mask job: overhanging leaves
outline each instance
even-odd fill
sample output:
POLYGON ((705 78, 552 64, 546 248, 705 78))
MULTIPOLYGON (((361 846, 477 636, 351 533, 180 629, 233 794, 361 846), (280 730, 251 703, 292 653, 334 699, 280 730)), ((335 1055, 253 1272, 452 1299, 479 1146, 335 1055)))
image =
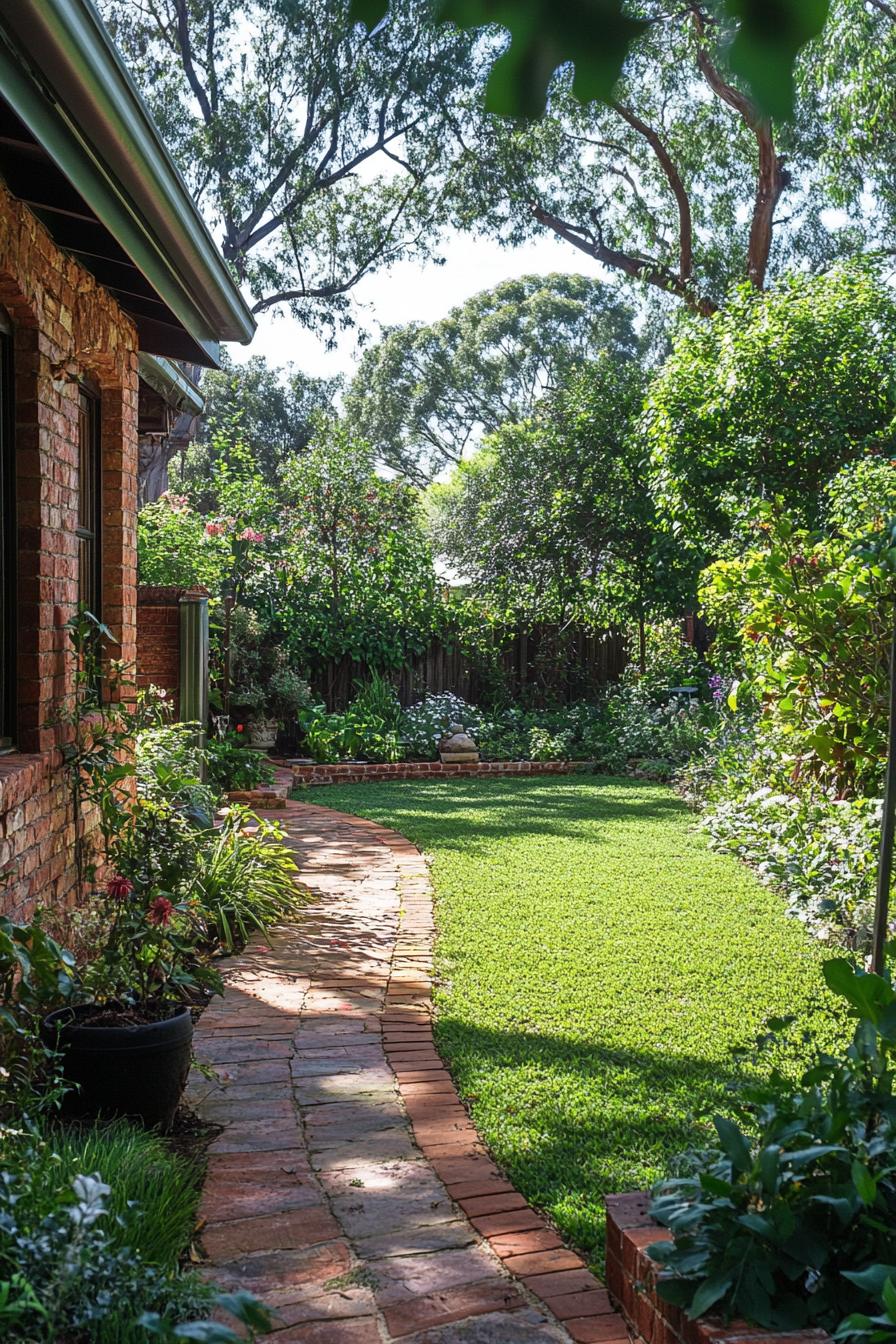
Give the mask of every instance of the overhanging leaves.
MULTIPOLYGON (((507 116, 532 117, 544 111, 547 87, 554 70, 569 62, 575 66, 574 94, 582 100, 609 100, 629 48, 646 24, 626 13, 622 0, 575 0, 565 5, 546 0, 436 0, 436 15, 468 29, 496 23, 510 32, 510 44, 491 69, 487 92, 487 110, 507 116)), ((769 116, 784 117, 792 113, 794 98, 793 67, 800 48, 821 32, 828 14, 829 0, 727 0, 728 15, 740 24, 730 52, 731 68, 745 80, 760 107, 769 116)), ((374 27, 387 13, 383 0, 352 0, 351 19, 374 27)))

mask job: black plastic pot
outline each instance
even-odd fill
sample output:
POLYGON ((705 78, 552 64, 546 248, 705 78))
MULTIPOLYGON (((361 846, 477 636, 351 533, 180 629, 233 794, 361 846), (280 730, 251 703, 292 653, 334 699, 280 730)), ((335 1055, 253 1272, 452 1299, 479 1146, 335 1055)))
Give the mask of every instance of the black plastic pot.
POLYGON ((64 1078, 73 1085, 64 1102, 65 1113, 76 1116, 120 1116, 136 1120, 147 1126, 169 1130, 187 1081, 191 1058, 193 1024, 188 1006, 178 1007, 169 1019, 129 1026, 84 1025, 82 1019, 97 1010, 90 1004, 56 1010, 43 1021, 41 1032, 45 1044, 61 1052, 64 1078))

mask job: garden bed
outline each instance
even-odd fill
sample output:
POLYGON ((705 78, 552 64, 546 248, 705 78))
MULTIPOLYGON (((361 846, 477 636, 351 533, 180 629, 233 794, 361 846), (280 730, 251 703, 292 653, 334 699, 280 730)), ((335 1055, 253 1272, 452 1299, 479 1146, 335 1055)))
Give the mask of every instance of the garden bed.
POLYGON ((649 1344, 786 1344, 830 1344, 830 1337, 825 1330, 811 1329, 774 1334, 743 1321, 733 1321, 726 1325, 717 1317, 690 1319, 678 1308, 663 1300, 656 1291, 657 1266, 646 1253, 648 1245, 669 1239, 670 1234, 652 1219, 649 1212, 650 1196, 647 1191, 609 1196, 606 1200, 606 1284, 611 1297, 637 1338, 649 1344))

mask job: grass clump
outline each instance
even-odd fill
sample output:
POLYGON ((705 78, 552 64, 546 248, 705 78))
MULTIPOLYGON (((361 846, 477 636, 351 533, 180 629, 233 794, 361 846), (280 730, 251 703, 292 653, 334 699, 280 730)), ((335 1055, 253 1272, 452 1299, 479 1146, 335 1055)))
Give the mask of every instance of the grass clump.
POLYGON ((198 1163, 175 1154, 158 1136, 119 1122, 70 1130, 47 1124, 36 1130, 3 1132, 0 1141, 0 1335, 12 1344, 144 1344, 150 1336, 138 1320, 143 1312, 157 1312, 170 1323, 206 1317, 212 1308, 214 1292, 193 1273, 180 1267, 194 1227, 201 1171, 198 1163))
MULTIPOLYGON (((711 852, 684 805, 662 785, 587 777, 416 782, 338 787, 316 792, 315 801, 392 825, 432 857, 437 919, 437 1041, 485 1141, 521 1192, 553 1218, 564 1235, 599 1262, 602 1252, 604 1194, 646 1187, 667 1173, 677 1154, 711 1137, 711 1112, 725 1106, 726 1089, 752 1067, 737 1052, 750 1049, 768 1017, 793 1013, 816 1047, 843 1042, 846 1033, 820 977, 825 950, 787 915, 779 898, 732 858, 711 852)), ((796 1044, 783 1065, 796 1068, 804 1048, 796 1044)))

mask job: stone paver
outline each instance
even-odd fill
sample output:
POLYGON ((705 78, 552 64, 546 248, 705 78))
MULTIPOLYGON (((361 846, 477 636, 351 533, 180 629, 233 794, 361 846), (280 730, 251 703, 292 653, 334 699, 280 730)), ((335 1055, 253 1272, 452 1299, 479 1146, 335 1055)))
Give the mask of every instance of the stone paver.
POLYGON ((199 1114, 224 1128, 212 1144, 200 1215, 210 1278, 228 1289, 245 1288, 260 1295, 278 1315, 278 1344, 553 1344, 573 1340, 628 1344, 628 1334, 597 1279, 513 1188, 486 1153, 433 1043, 431 1024, 432 899, 425 860, 406 839, 381 827, 315 806, 285 802, 275 814, 286 829, 312 900, 294 926, 276 931, 270 948, 257 941, 226 965, 226 995, 206 1009, 194 1045, 201 1068, 191 1077, 189 1099, 199 1114))

